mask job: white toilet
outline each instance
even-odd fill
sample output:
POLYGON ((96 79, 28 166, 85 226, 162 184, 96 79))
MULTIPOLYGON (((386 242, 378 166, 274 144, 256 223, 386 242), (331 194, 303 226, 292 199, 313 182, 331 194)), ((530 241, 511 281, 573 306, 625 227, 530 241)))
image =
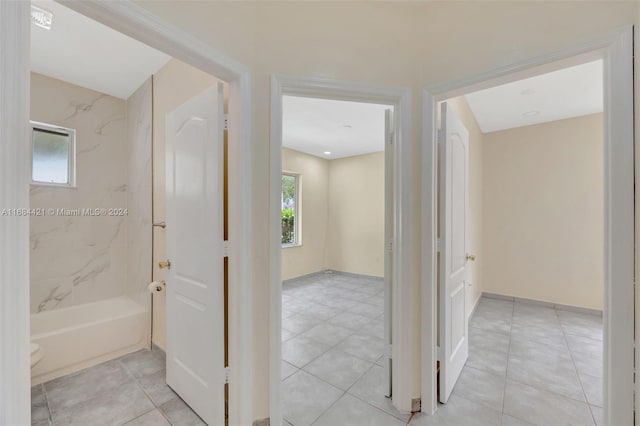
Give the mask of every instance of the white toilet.
POLYGON ((42 348, 39 344, 31 342, 30 346, 31 362, 31 368, 33 368, 43 357, 44 356, 44 352, 42 348))

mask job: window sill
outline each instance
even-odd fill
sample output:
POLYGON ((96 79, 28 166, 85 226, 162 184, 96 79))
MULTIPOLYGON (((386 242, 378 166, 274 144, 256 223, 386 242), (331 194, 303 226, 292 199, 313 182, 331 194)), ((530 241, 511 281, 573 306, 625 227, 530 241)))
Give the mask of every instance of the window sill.
POLYGON ((31 181, 29 186, 36 186, 52 188, 59 188, 74 189, 78 189, 77 185, 73 184, 65 184, 51 183, 43 182, 31 181))
POLYGON ((292 244, 282 245, 281 248, 284 249, 300 247, 303 245, 300 243, 295 243, 297 244, 292 244))

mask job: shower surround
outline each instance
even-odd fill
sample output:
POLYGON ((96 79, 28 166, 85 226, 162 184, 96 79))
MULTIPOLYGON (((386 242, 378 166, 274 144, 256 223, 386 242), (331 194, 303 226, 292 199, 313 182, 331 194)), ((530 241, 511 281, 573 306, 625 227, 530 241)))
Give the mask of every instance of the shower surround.
MULTIPOLYGON (((57 209, 109 208, 127 209, 128 155, 126 135, 126 101, 32 72, 31 85, 31 120, 76 129, 76 188, 36 185, 31 185, 30 196, 31 208, 57 209)), ((30 236, 31 312, 36 313, 116 297, 125 294, 127 262, 127 216, 82 216, 46 215, 30 217, 30 236)))
POLYGON ((32 383, 40 383, 150 345, 150 295, 146 288, 151 279, 151 203, 152 83, 150 78, 127 101, 38 74, 31 73, 31 120, 76 129, 76 188, 32 184, 30 192, 30 207, 57 213, 30 217, 30 292, 32 340, 42 346, 45 356, 32 372, 32 383), (60 214, 61 210, 80 211, 84 209, 106 209, 107 215, 93 216, 60 214))

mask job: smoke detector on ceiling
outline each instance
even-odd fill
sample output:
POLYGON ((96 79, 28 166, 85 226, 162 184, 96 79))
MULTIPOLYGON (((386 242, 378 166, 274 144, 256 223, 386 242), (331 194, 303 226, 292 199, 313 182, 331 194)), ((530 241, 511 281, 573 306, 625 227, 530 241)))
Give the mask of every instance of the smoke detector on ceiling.
POLYGON ((31 22, 37 26, 45 29, 50 30, 52 26, 52 20, 53 16, 52 12, 46 10, 33 5, 31 5, 31 22))

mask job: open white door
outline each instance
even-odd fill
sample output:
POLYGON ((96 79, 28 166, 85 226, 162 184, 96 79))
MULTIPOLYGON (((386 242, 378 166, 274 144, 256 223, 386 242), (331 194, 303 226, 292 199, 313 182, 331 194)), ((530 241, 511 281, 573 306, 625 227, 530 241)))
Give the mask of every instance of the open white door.
POLYGON ((468 356, 468 324, 466 314, 466 266, 467 260, 466 239, 468 176, 468 131, 447 103, 443 103, 441 110, 441 130, 439 134, 440 154, 440 278, 439 286, 440 362, 439 396, 440 402, 445 403, 448 399, 464 366, 468 356))
POLYGON ((384 317, 385 343, 386 347, 384 364, 385 372, 385 389, 387 398, 392 396, 392 373, 391 346, 392 342, 391 327, 392 316, 391 309, 391 303, 393 267, 393 226, 394 222, 393 205, 393 174, 394 152, 393 140, 394 136, 393 115, 392 110, 389 109, 385 111, 385 231, 384 278, 384 317))
POLYGON ((223 173, 223 139, 224 119, 222 85, 218 85, 196 96, 166 116, 166 222, 167 254, 170 264, 166 279, 167 297, 166 303, 167 319, 167 383, 208 425, 225 425, 224 312, 223 173))

